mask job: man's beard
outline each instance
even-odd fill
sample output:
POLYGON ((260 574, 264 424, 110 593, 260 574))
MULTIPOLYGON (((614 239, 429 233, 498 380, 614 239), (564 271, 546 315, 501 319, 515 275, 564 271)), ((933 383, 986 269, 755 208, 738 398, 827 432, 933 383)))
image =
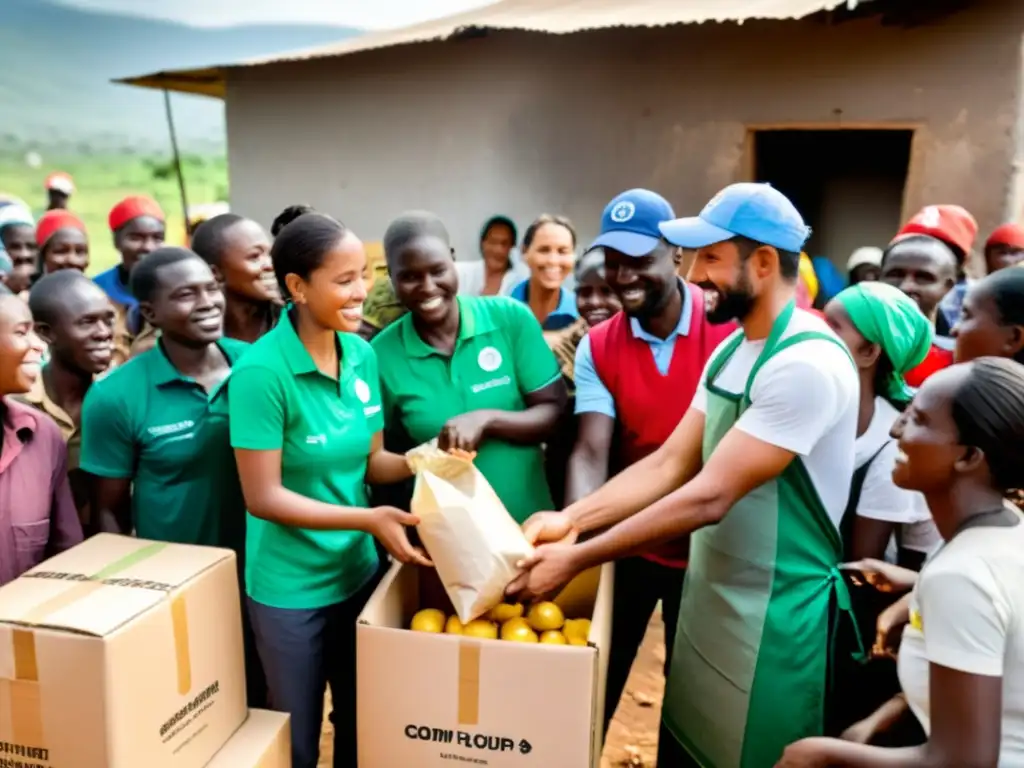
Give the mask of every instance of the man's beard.
POLYGON ((706 310, 706 319, 713 324, 724 324, 734 320, 742 322, 752 310, 755 299, 753 292, 745 273, 741 272, 734 288, 722 289, 710 281, 705 281, 697 285, 705 292, 706 310), (709 293, 717 294, 713 307, 707 303, 709 293))

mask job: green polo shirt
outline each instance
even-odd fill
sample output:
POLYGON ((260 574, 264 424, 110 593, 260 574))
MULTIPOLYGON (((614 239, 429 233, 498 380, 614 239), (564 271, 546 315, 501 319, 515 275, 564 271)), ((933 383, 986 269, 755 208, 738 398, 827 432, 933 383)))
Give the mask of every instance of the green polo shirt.
MULTIPOLYGON (((542 330, 527 305, 509 298, 459 296, 460 330, 451 359, 424 342, 414 329, 411 315, 405 315, 375 337, 371 343, 377 353, 386 423, 401 427, 415 445, 437 437, 445 423, 453 417, 479 409, 522 411, 526 407, 524 396, 547 386, 561 377, 558 364, 543 336, 542 330)), ((475 463, 515 519, 521 523, 534 512, 551 509, 553 504, 545 473, 542 447, 518 445, 490 438, 480 445, 475 463)))
MULTIPOLYGON (((339 333, 341 376, 335 379, 320 372, 297 335, 288 312, 283 314, 277 326, 253 345, 243 361, 233 370, 231 380, 231 443, 235 449, 281 452, 281 477, 284 488, 321 502, 349 507, 368 507, 365 477, 372 439, 383 427, 376 358, 370 346, 355 334, 339 333)), ((355 530, 307 530, 279 524, 249 515, 246 536, 246 590, 253 600, 272 607, 296 609, 322 608, 348 599, 369 581, 379 564, 372 536, 355 530)))
MULTIPOLYGON (((230 442, 228 422, 227 377, 209 394, 194 380, 179 373, 165 355, 161 344, 119 366, 89 387, 83 406, 80 468, 101 478, 132 479, 132 516, 138 537, 168 542, 230 547, 241 550, 244 538, 245 508, 230 442)), ((223 337, 217 344, 232 366, 249 347, 247 343, 223 337)))

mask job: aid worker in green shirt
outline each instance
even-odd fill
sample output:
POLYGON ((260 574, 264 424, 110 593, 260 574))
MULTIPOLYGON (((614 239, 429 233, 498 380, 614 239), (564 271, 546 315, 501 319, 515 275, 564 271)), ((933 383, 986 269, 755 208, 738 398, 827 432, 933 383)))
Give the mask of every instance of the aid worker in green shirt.
POLYGON ((225 383, 232 366, 249 345, 222 336, 224 297, 214 276, 203 260, 184 248, 168 247, 152 252, 133 271, 132 288, 146 319, 163 332, 163 341, 92 384, 83 403, 81 467, 91 475, 92 507, 102 530, 136 534, 142 538, 179 543, 241 548, 245 513, 229 446, 225 383))
MULTIPOLYGON (((91 510, 101 530, 128 533, 159 541, 227 547, 238 552, 240 573, 244 565, 245 506, 230 444, 226 383, 232 367, 249 345, 223 336, 224 296, 210 268, 197 254, 182 248, 166 247, 149 254, 132 270, 131 286, 145 320, 162 334, 154 346, 93 383, 84 397, 81 422, 81 469, 88 473, 91 510)), ((248 701, 251 707, 265 706, 266 686, 255 650, 251 628, 243 610, 248 701)))
POLYGON ((293 768, 317 768, 325 689, 330 684, 334 711, 334 766, 348 768, 357 766, 355 715, 355 623, 381 569, 374 537, 399 561, 430 565, 424 554, 409 543, 406 528, 419 520, 395 507, 369 507, 367 484, 399 483, 412 475, 404 457, 383 450, 383 424, 376 356, 370 346, 357 335, 362 319, 366 255, 361 241, 341 223, 321 213, 305 213, 286 225, 275 238, 271 254, 277 278, 290 304, 274 328, 254 344, 231 374, 230 392, 231 439, 248 508, 246 588, 249 608, 273 706, 291 715, 293 768))
POLYGON ((385 254, 398 300, 410 311, 375 337, 372 344, 378 356, 383 401, 389 429, 414 446, 437 437, 440 447, 478 452, 475 462, 513 517, 520 522, 553 504, 546 479, 542 444, 553 432, 567 401, 567 391, 557 362, 528 306, 510 298, 458 296, 458 278, 448 232, 439 218, 427 212, 411 212, 392 222, 384 237, 385 254))

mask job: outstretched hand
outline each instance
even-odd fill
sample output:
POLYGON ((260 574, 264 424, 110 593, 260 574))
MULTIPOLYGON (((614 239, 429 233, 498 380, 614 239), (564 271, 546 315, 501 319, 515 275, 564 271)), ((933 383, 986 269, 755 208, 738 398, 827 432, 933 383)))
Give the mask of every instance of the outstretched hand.
POLYGON ((538 547, 533 554, 516 564, 524 571, 506 588, 506 593, 522 601, 536 600, 554 596, 580 572, 576 557, 575 546, 568 544, 549 544, 538 547))
POLYGON ((551 543, 572 544, 577 540, 579 533, 575 527, 570 516, 562 512, 543 511, 534 514, 526 520, 522 527, 527 540, 532 546, 551 543))
POLYGON ((840 565, 840 569, 850 573, 851 579, 856 586, 870 585, 880 592, 889 593, 900 593, 912 589, 918 578, 918 573, 909 569, 879 560, 871 558, 866 558, 861 560, 840 565))
POLYGON ((826 768, 830 763, 826 744, 831 740, 819 737, 814 738, 806 738, 789 745, 785 750, 781 758, 776 764, 775 768, 826 768))

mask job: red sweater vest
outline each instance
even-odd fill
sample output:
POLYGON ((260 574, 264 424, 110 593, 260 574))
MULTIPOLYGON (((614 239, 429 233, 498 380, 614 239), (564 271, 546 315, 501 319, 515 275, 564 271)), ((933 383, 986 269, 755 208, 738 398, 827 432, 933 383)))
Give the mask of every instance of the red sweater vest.
MULTIPOLYGON (((596 373, 614 398, 616 413, 616 438, 610 469, 613 474, 649 455, 666 441, 689 407, 708 359, 719 343, 737 329, 734 323, 712 325, 705 317, 703 291, 687 283, 691 299, 692 311, 688 336, 677 336, 667 375, 662 375, 655 363, 653 352, 648 343, 633 336, 628 316, 623 311, 588 331, 596 373)), ((645 557, 661 564, 676 567, 685 567, 688 554, 688 537, 659 548, 645 557)))
POLYGON ((904 377, 908 385, 915 388, 919 387, 934 373, 952 365, 954 361, 953 351, 932 345, 921 364, 907 372, 904 377))

